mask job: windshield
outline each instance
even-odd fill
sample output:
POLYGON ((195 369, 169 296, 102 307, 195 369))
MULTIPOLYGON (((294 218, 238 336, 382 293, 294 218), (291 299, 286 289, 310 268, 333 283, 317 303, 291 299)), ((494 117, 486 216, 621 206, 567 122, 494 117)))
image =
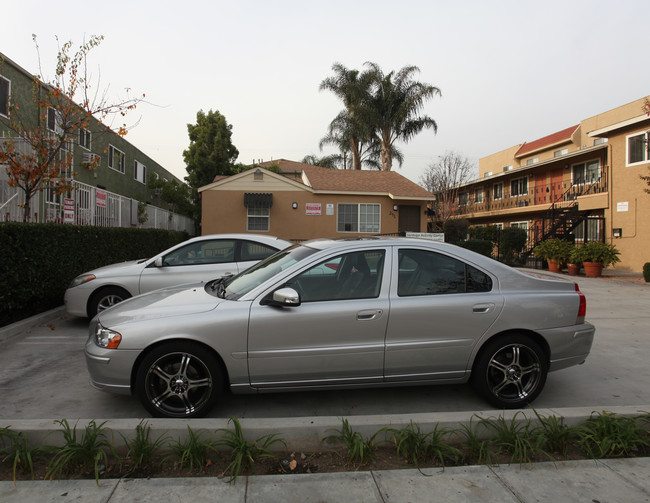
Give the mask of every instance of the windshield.
POLYGON ((277 253, 237 275, 222 282, 223 286, 218 289, 221 297, 231 300, 236 300, 252 290, 277 274, 312 254, 318 250, 300 245, 295 245, 285 250, 277 253))

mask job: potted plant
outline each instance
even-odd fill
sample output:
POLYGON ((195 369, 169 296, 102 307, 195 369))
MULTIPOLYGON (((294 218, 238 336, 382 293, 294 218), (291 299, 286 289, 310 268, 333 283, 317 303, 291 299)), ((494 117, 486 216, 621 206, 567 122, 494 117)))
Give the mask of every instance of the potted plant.
POLYGON ((613 244, 596 241, 590 241, 579 247, 576 252, 576 256, 581 260, 585 269, 585 275, 589 277, 600 277, 602 274, 602 269, 620 261, 619 255, 620 253, 613 244))
POLYGON ((536 258, 548 261, 549 272, 559 272, 567 261, 573 248, 573 245, 567 241, 557 238, 553 238, 542 242, 535 247, 533 251, 536 258))
POLYGON ((582 260, 579 253, 579 248, 575 247, 571 251, 568 259, 567 266, 568 274, 572 276, 577 276, 579 273, 582 266, 582 260))

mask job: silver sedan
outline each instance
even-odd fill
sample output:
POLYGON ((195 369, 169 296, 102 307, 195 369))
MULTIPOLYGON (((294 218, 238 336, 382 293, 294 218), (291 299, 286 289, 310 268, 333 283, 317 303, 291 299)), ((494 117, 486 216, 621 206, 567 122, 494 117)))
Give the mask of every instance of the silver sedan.
POLYGON ((130 299, 98 315, 92 322, 85 352, 92 385, 101 390, 137 395, 148 412, 157 417, 199 417, 208 413, 226 387, 235 393, 471 382, 478 393, 497 408, 519 408, 533 401, 543 389, 548 372, 583 363, 591 349, 595 328, 585 321, 586 300, 575 283, 534 277, 467 250, 455 246, 418 239, 390 238, 356 240, 316 240, 293 246, 270 257, 242 273, 203 284, 161 290, 130 299))
POLYGON ((225 275, 235 275, 265 258, 288 247, 291 243, 271 236, 251 234, 219 234, 202 236, 191 239, 172 247, 149 259, 118 263, 92 270, 76 277, 65 292, 64 301, 67 313, 71 315, 91 318, 99 312, 130 297, 164 287, 210 280, 225 275))

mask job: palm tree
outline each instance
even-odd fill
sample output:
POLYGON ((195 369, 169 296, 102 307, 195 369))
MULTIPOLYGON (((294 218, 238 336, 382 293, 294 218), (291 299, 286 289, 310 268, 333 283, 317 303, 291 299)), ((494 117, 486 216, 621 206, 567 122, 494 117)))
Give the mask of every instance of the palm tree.
POLYGON ((332 145, 338 148, 344 161, 344 169, 357 169, 364 167, 375 169, 380 169, 379 155, 380 149, 378 143, 371 141, 360 141, 354 130, 350 116, 347 110, 342 110, 339 114, 329 125, 328 134, 320 140, 319 147, 322 150, 325 145, 332 145), (347 157, 352 154, 353 161, 351 166, 348 168, 347 163, 347 157))
POLYGON ((370 68, 363 76, 371 81, 370 93, 359 114, 360 120, 371 127, 377 140, 381 146, 381 169, 385 171, 391 171, 393 161, 396 157, 394 153, 394 144, 397 140, 407 142, 424 129, 430 128, 437 132, 437 125, 434 119, 426 115, 419 115, 424 103, 433 97, 441 94, 437 87, 412 80, 412 76, 420 70, 415 66, 406 66, 396 73, 392 72, 385 74, 376 63, 366 62, 365 65, 370 68))
POLYGON ((320 90, 329 90, 342 100, 345 108, 331 123, 329 134, 321 140, 321 146, 325 143, 335 144, 344 152, 349 150, 352 155, 353 169, 361 170, 362 166, 361 145, 368 142, 372 137, 364 122, 359 119, 365 114, 362 109, 367 98, 370 82, 368 73, 361 73, 357 70, 351 70, 339 63, 334 63, 332 67, 334 75, 323 80, 320 85, 320 90), (350 147, 343 147, 346 143, 350 147))

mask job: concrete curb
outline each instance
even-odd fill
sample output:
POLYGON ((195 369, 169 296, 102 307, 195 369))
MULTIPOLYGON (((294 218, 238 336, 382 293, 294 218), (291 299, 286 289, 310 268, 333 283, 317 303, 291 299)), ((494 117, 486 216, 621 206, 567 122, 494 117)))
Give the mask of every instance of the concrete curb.
MULTIPOLYGON (((430 432, 436 427, 457 430, 463 425, 477 426, 477 434, 485 439, 490 434, 486 427, 477 425, 480 419, 495 419, 502 417, 508 422, 512 420, 521 423, 530 421, 534 425, 540 424, 533 409, 525 410, 465 412, 421 413, 406 415, 351 416, 346 418, 351 428, 366 438, 385 428, 403 428, 412 423, 418 426, 422 432, 430 432)), ((265 435, 274 434, 286 442, 286 448, 293 451, 316 451, 338 446, 323 439, 337 433, 341 428, 343 418, 331 416, 318 417, 286 418, 244 418, 239 420, 247 441, 253 441, 265 435)), ((152 439, 164 434, 171 439, 185 441, 188 436, 188 426, 193 432, 204 431, 206 435, 213 435, 219 429, 234 429, 229 419, 219 418, 194 419, 188 420, 178 419, 131 418, 127 419, 95 419, 95 424, 103 424, 113 436, 112 441, 117 450, 125 446, 124 438, 133 438, 136 426, 145 420, 151 427, 152 439)), ((0 420, 0 429, 5 427, 24 433, 31 445, 63 445, 61 425, 55 419, 22 419, 18 420, 0 420)), ((584 422, 594 413, 604 412, 598 407, 540 409, 535 411, 542 417, 554 416, 563 419, 566 425, 574 426, 584 422)), ((618 416, 632 417, 650 413, 650 405, 609 407, 605 410, 618 416)), ((88 419, 68 420, 70 427, 76 427, 79 433, 93 420, 88 419)), ((280 451, 285 446, 276 446, 280 451)))
POLYGON ((0 328, 0 341, 4 341, 16 336, 34 327, 55 319, 59 317, 65 313, 64 305, 39 314, 0 328))

